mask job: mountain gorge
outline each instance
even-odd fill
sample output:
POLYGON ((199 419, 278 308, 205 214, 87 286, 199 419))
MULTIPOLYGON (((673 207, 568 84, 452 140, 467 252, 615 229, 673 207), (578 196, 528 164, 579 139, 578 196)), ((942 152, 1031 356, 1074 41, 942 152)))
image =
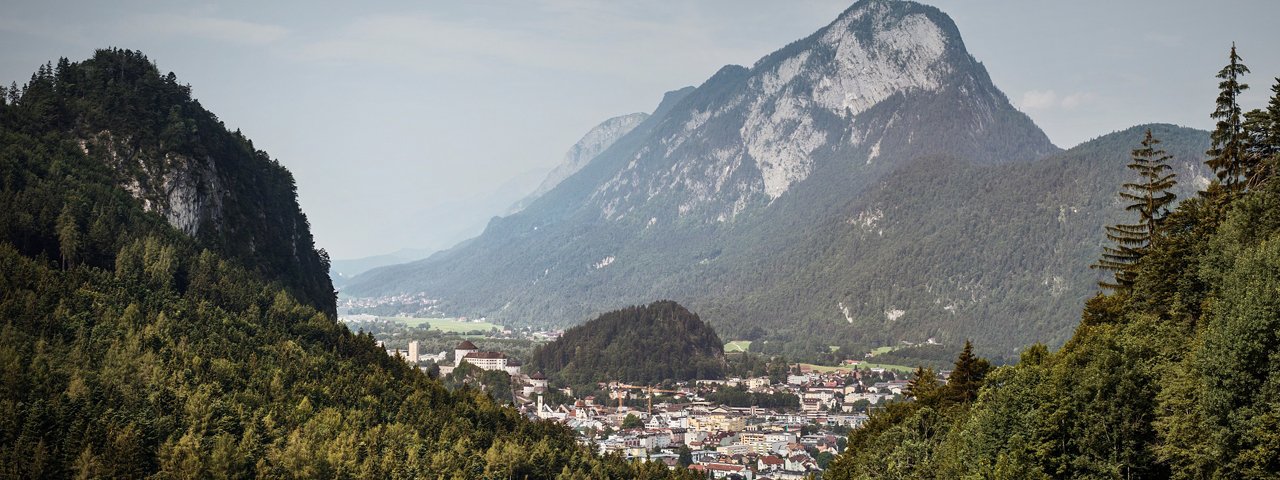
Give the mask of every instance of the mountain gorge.
MULTIPOLYGON (((938 9, 913 3, 866 0, 855 4, 828 26, 759 60, 752 67, 726 66, 701 85, 669 93, 647 119, 517 214, 492 220, 482 235, 422 261, 374 270, 353 280, 343 292, 355 296, 424 291, 456 314, 492 317, 508 324, 569 325, 618 306, 669 297, 696 310, 727 338, 746 338, 794 350, 825 351, 828 345, 863 347, 936 337, 949 343, 980 336, 982 345, 1007 351, 1034 341, 1063 342, 1075 323, 1073 310, 1095 292, 1096 275, 1083 267, 1098 251, 1101 228, 1117 214, 1108 208, 1130 150, 1141 138, 1140 128, 1104 136, 1063 153, 993 85, 982 64, 968 54, 955 24, 938 9)), ((1207 134, 1169 126, 1154 126, 1178 161, 1180 180, 1200 179, 1207 134)))

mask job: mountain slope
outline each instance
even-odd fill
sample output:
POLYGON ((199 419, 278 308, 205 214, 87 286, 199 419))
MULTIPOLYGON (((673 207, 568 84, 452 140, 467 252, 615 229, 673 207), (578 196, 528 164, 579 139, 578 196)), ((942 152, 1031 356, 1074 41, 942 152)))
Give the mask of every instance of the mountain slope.
POLYGON ((648 118, 648 114, 641 112, 611 118, 594 127, 569 149, 561 163, 553 169, 536 189, 509 209, 509 213, 515 213, 521 210, 534 200, 541 196, 584 167, 593 159, 648 118))
MULTIPOLYGON (((910 2, 867 0, 855 4, 829 26, 758 61, 750 68, 727 66, 697 88, 665 101, 644 123, 521 213, 492 221, 482 236, 421 262, 375 270, 353 280, 347 292, 356 296, 419 290, 442 300, 446 310, 513 323, 568 324, 615 306, 669 297, 693 308, 728 338, 763 336, 762 346, 801 352, 825 351, 828 345, 864 346, 935 337, 953 343, 972 336, 992 336, 981 344, 1007 350, 1036 340, 1063 341, 1073 318, 1052 306, 1076 302, 1091 292, 1091 276, 1074 259, 1090 247, 1068 237, 1044 237, 1043 227, 1060 223, 1073 234, 1100 229, 1105 219, 1084 199, 1110 195, 1131 145, 1122 135, 1107 141, 1105 150, 1087 144, 1064 154, 991 83, 985 69, 967 53, 955 25, 939 10, 910 2), (1019 235, 1053 253, 1027 248, 999 250, 1022 240, 1019 235), (1057 221, 1070 206, 1085 213, 1057 221), (1059 176, 1066 165, 1079 179, 1059 176), (938 214, 959 207, 966 216, 938 214), (1009 208, 995 197, 1029 208, 1009 208), (974 258, 957 258, 957 247, 974 258), (879 233, 883 221, 897 225, 879 233)), ((1196 133, 1173 129, 1181 159, 1198 160, 1196 133)))
POLYGON ((307 269, 276 271, 256 257, 283 247, 258 242, 256 250, 217 242, 218 238, 276 241, 289 248, 311 238, 304 220, 294 226, 296 236, 271 237, 297 206, 288 176, 258 178, 264 190, 239 198, 231 184, 252 175, 288 172, 262 154, 239 158, 214 152, 190 168, 184 155, 167 149, 160 119, 195 120, 202 138, 226 138, 195 104, 171 76, 162 78, 145 56, 132 51, 101 50, 89 61, 42 68, 24 88, 0 101, 0 231, 0 371, 0 477, 9 478, 285 478, 502 478, 606 478, 689 478, 688 472, 594 455, 563 426, 532 422, 474 390, 451 392, 399 359, 387 356, 370 335, 354 335, 322 309, 333 304, 305 299, 306 286, 327 283, 323 270, 309 272, 314 278, 285 278, 307 269), (107 152, 144 152, 121 163, 107 162, 85 142, 81 126, 103 127, 118 144, 107 152), (182 192, 188 173, 198 197, 223 206, 156 196, 150 180, 182 192), (287 216, 254 222, 238 218, 244 211, 287 216), (234 193, 199 190, 216 181, 234 193), (173 221, 189 218, 181 212, 195 212, 202 222, 173 221), (247 222, 225 226, 214 220, 247 222))

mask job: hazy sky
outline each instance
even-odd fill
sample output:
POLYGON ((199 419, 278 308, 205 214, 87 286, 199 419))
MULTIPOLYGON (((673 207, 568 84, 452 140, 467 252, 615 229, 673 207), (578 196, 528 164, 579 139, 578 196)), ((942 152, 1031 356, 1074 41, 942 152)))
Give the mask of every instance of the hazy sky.
MULTIPOLYGON (((39 64, 64 56, 76 62, 107 46, 138 49, 193 88, 193 95, 232 129, 238 128, 292 171, 318 243, 336 258, 353 258, 422 245, 423 229, 453 227, 420 225, 421 219, 529 171, 552 167, 581 135, 606 117, 652 109, 665 91, 700 83, 726 63, 750 65, 758 58, 829 23, 853 2, 824 0, 750 1, 658 1, 556 0, 493 2, 201 2, 181 1, 69 2, 50 0, 0 4, 0 80, 26 80, 39 64)), ((1139 123, 1158 121, 1209 129, 1218 72, 1234 39, 1252 72, 1245 107, 1261 106, 1280 69, 1279 2, 1270 0, 1198 1, 925 0, 953 16, 970 52, 989 69, 994 82, 1062 148, 1139 123)))

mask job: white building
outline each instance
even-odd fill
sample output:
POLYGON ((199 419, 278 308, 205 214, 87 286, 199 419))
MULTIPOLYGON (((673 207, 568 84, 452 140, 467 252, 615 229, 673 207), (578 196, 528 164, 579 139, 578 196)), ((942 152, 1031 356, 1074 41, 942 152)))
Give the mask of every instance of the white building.
POLYGON ((411 363, 418 363, 420 359, 419 354, 419 343, 417 340, 409 342, 408 351, 407 361, 411 363))

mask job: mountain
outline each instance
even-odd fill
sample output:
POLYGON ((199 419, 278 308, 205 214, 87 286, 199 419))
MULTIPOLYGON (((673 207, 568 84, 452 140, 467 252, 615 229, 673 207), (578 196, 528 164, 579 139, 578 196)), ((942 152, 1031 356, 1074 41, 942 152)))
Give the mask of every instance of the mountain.
POLYGON ((369 334, 355 335, 335 320, 324 255, 314 250, 289 172, 239 133, 231 133, 190 96, 190 90, 136 51, 100 50, 89 60, 42 66, 25 86, 0 93, 0 261, 0 443, 0 476, 8 478, 281 478, 413 478, 447 476, 454 478, 694 478, 691 472, 599 455, 578 443, 567 426, 532 422, 474 390, 451 391, 399 358, 388 356, 369 334))
MULTIPOLYGON (((106 166, 107 181, 131 194, 145 211, 159 215, 180 232, 194 239, 201 248, 213 249, 284 286, 298 298, 328 313, 334 312, 334 290, 328 278, 328 257, 315 248, 309 225, 296 200, 293 175, 237 131, 233 133, 189 95, 190 87, 176 83, 174 75, 161 76, 154 66, 134 52, 116 51, 98 54, 91 60, 73 67, 67 60, 43 66, 21 92, 11 92, 11 101, 39 102, 11 112, 13 128, 28 134, 56 134, 68 137, 80 153, 106 166)), ((95 205, 75 201, 71 214, 82 221, 107 217, 113 213, 95 205)), ((112 239, 93 238, 86 248, 105 247, 112 239)))
MULTIPOLYGON (((1117 188, 1129 152, 1142 138, 1127 131, 1062 152, 993 85, 983 65, 967 53, 955 23, 938 9, 910 2, 863 0, 846 10, 832 24, 745 67, 728 65, 698 87, 671 93, 644 122, 521 212, 492 221, 480 236, 417 263, 376 269, 354 279, 347 292, 355 296, 419 291, 440 299, 445 310, 517 324, 565 325, 615 306, 669 297, 693 308, 726 337, 759 340, 752 347, 798 354, 823 351, 833 345, 857 349, 933 337, 953 345, 975 336, 983 347, 1007 351, 1038 340, 1058 344, 1067 338, 1074 320, 1069 309, 1093 294, 1096 275, 1084 268, 1099 246, 1097 233, 1111 217, 1100 208, 1117 188)), ((1190 170, 1183 179, 1198 176, 1204 133, 1158 126, 1190 170)))
POLYGON ((668 380, 679 381, 723 378, 725 366, 723 343, 718 335, 695 314, 674 301, 661 301, 642 306, 635 306, 610 312, 567 330, 562 337, 535 350, 527 368, 544 372, 552 379, 570 385, 589 385, 598 382, 620 381, 652 385, 668 380))
POLYGON ((641 112, 611 118, 594 127, 567 151, 562 162, 553 169, 533 192, 509 209, 509 213, 515 213, 523 209, 529 204, 587 165, 590 161, 632 130, 647 118, 648 114, 641 112))

